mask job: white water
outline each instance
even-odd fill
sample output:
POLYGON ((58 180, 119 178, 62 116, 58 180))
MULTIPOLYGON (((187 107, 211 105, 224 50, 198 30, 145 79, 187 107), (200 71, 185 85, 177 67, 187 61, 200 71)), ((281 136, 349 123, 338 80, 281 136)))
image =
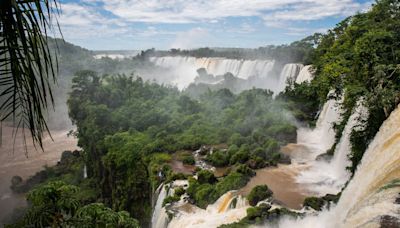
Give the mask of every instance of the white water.
MULTIPOLYGON (((298 154, 300 155, 293 154, 292 159, 296 162, 304 162, 313 161, 319 155, 324 153, 331 148, 335 141, 335 132, 333 128, 333 123, 340 123, 340 118, 341 110, 340 106, 342 102, 342 98, 340 99, 329 99, 324 105, 319 115, 316 125, 315 129, 305 128, 299 128, 297 132, 297 144, 303 146, 307 148, 307 154, 298 154)), ((334 93, 332 90, 327 97, 334 93)))
POLYGON ((353 178, 343 192, 337 206, 329 211, 325 211, 315 216, 308 216, 302 219, 295 220, 291 219, 284 219, 279 223, 279 227, 293 227, 306 228, 310 227, 321 228, 348 227, 379 227, 379 223, 381 215, 389 215, 400 218, 400 205, 393 203, 400 190, 400 186, 385 189, 381 189, 392 181, 400 179, 400 155, 399 151, 400 145, 400 107, 398 107, 383 124, 374 139, 369 145, 353 178))
POLYGON ((313 78, 312 69, 312 65, 307 65, 303 67, 297 77, 295 82, 299 84, 303 82, 310 82, 313 78))
POLYGON ((273 91, 277 93, 282 91, 285 89, 288 80, 295 81, 297 76, 302 68, 305 67, 301 64, 286 64, 282 70, 278 80, 278 83, 276 87, 272 89, 274 90, 273 91))
POLYGON ((305 184, 313 192, 321 196, 328 194, 328 193, 333 194, 340 192, 344 185, 350 178, 350 174, 345 168, 351 164, 348 158, 348 156, 351 150, 350 141, 350 135, 353 128, 360 125, 360 121, 366 119, 368 113, 365 107, 361 105, 359 101, 352 115, 349 118, 343 131, 342 136, 335 149, 333 159, 330 161, 323 160, 319 161, 313 161, 310 168, 307 170, 302 172, 297 178, 297 183, 305 184))
POLYGON ((239 221, 242 218, 246 216, 246 211, 248 207, 246 200, 241 196, 236 194, 236 191, 229 191, 223 195, 213 204, 208 206, 205 210, 197 207, 190 212, 180 211, 172 220, 168 226, 168 228, 185 228, 189 227, 194 228, 201 228, 208 227, 210 228, 217 227, 223 224, 231 223, 239 221), (232 202, 235 198, 237 202, 235 208, 232 202))
POLYGON ((168 218, 164 207, 162 207, 162 204, 164 200, 167 196, 167 192, 164 185, 162 183, 155 192, 159 192, 159 194, 157 198, 156 204, 153 210, 153 214, 151 223, 153 228, 163 228, 167 227, 168 222, 168 218))
POLYGON ((215 75, 223 75, 229 72, 235 76, 242 79, 249 79, 251 76, 262 80, 255 85, 257 87, 270 89, 275 92, 280 92, 285 88, 287 79, 289 78, 295 80, 303 65, 299 64, 286 64, 283 69, 279 77, 272 75, 272 70, 275 64, 275 60, 252 60, 217 58, 198 58, 186 56, 167 56, 163 57, 153 57, 149 59, 157 65, 168 69, 174 75, 174 79, 172 80, 172 84, 177 86, 180 89, 184 89, 191 83, 192 83, 197 75, 197 70, 200 68, 205 68, 208 73, 215 75))

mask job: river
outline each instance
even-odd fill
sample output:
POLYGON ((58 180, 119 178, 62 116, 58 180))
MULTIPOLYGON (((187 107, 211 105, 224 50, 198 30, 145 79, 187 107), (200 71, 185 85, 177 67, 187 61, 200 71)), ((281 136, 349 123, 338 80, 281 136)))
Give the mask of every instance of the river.
MULTIPOLYGON (((53 141, 48 135, 44 137, 43 141, 44 145, 44 152, 40 149, 35 149, 29 136, 26 140, 27 143, 25 147, 21 130, 21 128, 17 133, 15 141, 12 136, 15 128, 3 124, 2 131, 2 144, 0 148, 0 223, 3 224, 10 219, 12 213, 16 208, 26 206, 26 201, 23 194, 14 194, 10 188, 11 178, 16 175, 21 176, 24 180, 30 176, 43 169, 45 165, 50 166, 55 165, 60 158, 62 152, 66 150, 73 150, 78 149, 77 144, 77 139, 73 137, 67 137, 67 130, 55 130, 51 131, 53 141)), ((30 132, 26 131, 25 132, 28 136, 30 132)))

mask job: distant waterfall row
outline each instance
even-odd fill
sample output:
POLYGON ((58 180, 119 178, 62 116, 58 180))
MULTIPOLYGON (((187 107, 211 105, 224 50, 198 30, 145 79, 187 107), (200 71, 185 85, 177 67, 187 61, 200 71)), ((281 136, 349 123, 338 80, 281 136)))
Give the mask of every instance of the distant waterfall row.
POLYGON ((177 85, 181 90, 194 81, 194 79, 197 75, 197 69, 201 68, 205 68, 208 73, 215 75, 222 75, 229 72, 235 76, 242 79, 248 79, 252 77, 265 79, 266 78, 271 78, 270 86, 262 86, 271 89, 275 92, 280 92, 285 88, 287 79, 295 80, 298 83, 309 80, 311 80, 312 75, 309 70, 309 66, 304 67, 302 64, 286 64, 282 69, 280 75, 276 76, 272 74, 273 69, 275 65, 275 60, 249 60, 237 59, 215 58, 198 58, 186 56, 167 56, 163 57, 153 57, 149 59, 157 65, 171 70, 176 77, 173 83, 177 85))

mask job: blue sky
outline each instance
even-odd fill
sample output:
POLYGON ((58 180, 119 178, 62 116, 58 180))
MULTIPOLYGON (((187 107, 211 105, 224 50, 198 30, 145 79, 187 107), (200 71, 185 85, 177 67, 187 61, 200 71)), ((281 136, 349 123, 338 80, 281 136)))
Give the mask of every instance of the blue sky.
POLYGON ((201 47, 248 47, 252 48, 272 44, 286 44, 317 32, 324 32, 348 16, 358 12, 367 10, 371 4, 371 0, 61 0, 61 13, 59 19, 64 38, 70 42, 92 50, 138 50, 150 48, 163 49, 177 48, 186 49, 201 47))

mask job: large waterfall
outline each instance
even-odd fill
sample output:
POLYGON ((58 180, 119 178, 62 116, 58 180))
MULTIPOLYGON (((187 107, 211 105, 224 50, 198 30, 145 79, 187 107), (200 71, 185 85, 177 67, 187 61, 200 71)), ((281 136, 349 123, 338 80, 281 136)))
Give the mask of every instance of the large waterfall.
POLYGON ((228 72, 239 78, 244 79, 255 78, 260 79, 261 83, 256 81, 257 85, 251 85, 250 88, 254 86, 262 88, 268 88, 275 92, 280 92, 285 88, 287 80, 288 79, 295 81, 303 66, 302 64, 287 64, 283 66, 280 75, 273 75, 272 71, 275 66, 275 60, 246 60, 242 59, 210 58, 198 58, 186 56, 166 56, 164 57, 151 57, 150 60, 159 66, 169 69, 174 77, 172 83, 182 89, 187 87, 191 83, 192 83, 197 75, 197 71, 200 67, 206 69, 208 73, 215 75, 223 75, 228 72))
POLYGON ((286 64, 282 70, 278 80, 278 84, 277 85, 273 90, 275 92, 279 92, 284 90, 287 84, 287 81, 290 80, 295 81, 297 76, 302 68, 305 67, 301 64, 286 64))
POLYGON ((360 101, 349 118, 343 131, 340 140, 336 146, 332 160, 328 161, 323 159, 321 160, 311 162, 311 167, 300 174, 297 179, 299 183, 307 184, 309 189, 320 195, 324 195, 329 193, 334 194, 338 193, 350 177, 350 173, 345 168, 351 164, 348 158, 348 156, 351 150, 350 143, 350 135, 354 127, 360 127, 361 122, 366 119, 367 111, 360 101))
POLYGON ((400 218, 400 204, 394 203, 399 196, 400 186, 400 155, 399 151, 400 145, 400 107, 398 107, 383 124, 374 139, 369 145, 353 178, 343 192, 337 206, 328 211, 325 211, 315 216, 308 216, 302 219, 295 220, 289 219, 284 219, 280 222, 279 227, 307 227, 323 228, 346 227, 378 227, 383 215, 400 218))
POLYGON ((166 227, 168 223, 168 218, 165 209, 162 205, 163 202, 166 197, 167 197, 168 193, 165 188, 164 184, 161 184, 157 190, 156 191, 158 194, 157 200, 153 210, 152 220, 151 223, 153 228, 164 228, 166 227))
POLYGON ((319 155, 326 152, 331 148, 334 143, 335 139, 335 132, 333 128, 333 123, 339 123, 340 119, 342 98, 336 99, 330 99, 333 95, 334 91, 331 91, 328 96, 328 101, 324 105, 320 113, 319 114, 315 129, 303 127, 299 128, 297 132, 297 147, 302 147, 306 148, 305 152, 298 154, 298 151, 294 151, 291 155, 294 161, 301 162, 313 161, 319 155))

